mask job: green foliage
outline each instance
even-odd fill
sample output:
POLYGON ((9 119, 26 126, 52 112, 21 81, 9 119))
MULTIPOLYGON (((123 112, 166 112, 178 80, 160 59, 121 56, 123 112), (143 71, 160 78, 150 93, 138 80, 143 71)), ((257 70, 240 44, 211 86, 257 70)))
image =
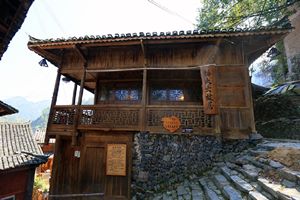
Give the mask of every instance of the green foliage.
POLYGON ((41 114, 40 117, 39 117, 35 120, 32 122, 32 127, 34 131, 37 129, 42 129, 46 128, 48 120, 50 108, 48 107, 44 109, 41 114))
POLYGON ((292 99, 289 95, 285 95, 279 94, 277 95, 266 95, 259 98, 254 102, 254 106, 255 116, 256 121, 262 121, 264 122, 279 118, 283 118, 284 117, 289 118, 296 117, 300 118, 300 113, 297 105, 294 104, 292 99))
POLYGON ((235 27, 233 28, 258 27, 264 25, 269 25, 279 20, 289 13, 287 7, 292 4, 296 2, 296 0, 289 0, 291 1, 283 0, 203 0, 203 7, 199 10, 198 27, 200 29, 230 28, 235 27))
POLYGON ((34 189, 38 190, 42 190, 43 192, 47 192, 49 191, 49 187, 46 181, 40 177, 36 176, 34 180, 34 189))

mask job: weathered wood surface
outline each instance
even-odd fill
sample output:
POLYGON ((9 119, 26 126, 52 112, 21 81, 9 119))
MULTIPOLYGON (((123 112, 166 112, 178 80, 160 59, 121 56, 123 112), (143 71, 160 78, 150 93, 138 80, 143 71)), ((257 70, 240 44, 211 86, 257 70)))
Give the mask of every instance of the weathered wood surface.
MULTIPOLYGON (((88 194, 103 193, 105 198, 116 198, 129 199, 130 197, 131 162, 132 134, 121 133, 114 135, 109 135, 104 132, 84 132, 83 135, 79 141, 79 146, 73 146, 71 143, 71 139, 59 137, 56 151, 61 153, 55 155, 54 166, 51 181, 51 188, 50 195, 79 194, 77 193, 88 194), (126 145, 126 169, 125 176, 115 176, 106 174, 107 147, 112 144, 121 145, 126 145), (74 152, 79 150, 80 154, 80 157, 75 157, 74 152)), ((81 197, 73 197, 76 199, 81 199, 81 197)), ((54 196, 52 199, 56 199, 54 196)))

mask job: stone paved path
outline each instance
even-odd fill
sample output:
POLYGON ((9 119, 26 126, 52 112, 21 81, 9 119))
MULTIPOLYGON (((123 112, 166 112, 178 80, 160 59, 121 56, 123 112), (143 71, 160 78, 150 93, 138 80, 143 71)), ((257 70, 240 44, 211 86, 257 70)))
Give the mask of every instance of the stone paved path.
POLYGON ((300 200, 300 171, 294 171, 278 162, 265 158, 261 158, 262 155, 275 148, 278 147, 286 146, 298 149, 300 146, 300 142, 288 142, 268 141, 266 140, 254 148, 246 150, 228 161, 216 163, 215 167, 206 173, 201 177, 195 178, 191 180, 187 180, 180 184, 172 190, 160 194, 156 194, 148 199, 159 200, 278 200, 300 200))

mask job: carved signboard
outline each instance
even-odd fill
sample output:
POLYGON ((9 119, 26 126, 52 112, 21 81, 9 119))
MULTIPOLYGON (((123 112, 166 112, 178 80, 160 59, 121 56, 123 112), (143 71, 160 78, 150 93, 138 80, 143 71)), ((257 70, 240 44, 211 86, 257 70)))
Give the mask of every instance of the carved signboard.
POLYGON ((176 116, 172 116, 170 117, 164 117, 162 118, 163 126, 166 129, 170 132, 172 133, 179 129, 181 124, 180 120, 176 116))
POLYGON ((126 176, 126 144, 107 144, 107 151, 106 170, 106 175, 119 176, 126 176))
POLYGON ((204 112, 206 114, 218 114, 217 99, 217 95, 216 90, 217 92, 216 83, 216 66, 204 66, 206 67, 201 67, 202 88, 202 89, 204 112))

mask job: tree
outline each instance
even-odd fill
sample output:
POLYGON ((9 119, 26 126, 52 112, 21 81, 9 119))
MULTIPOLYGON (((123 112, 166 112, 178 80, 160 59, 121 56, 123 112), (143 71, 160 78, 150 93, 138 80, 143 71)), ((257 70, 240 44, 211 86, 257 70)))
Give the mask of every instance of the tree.
MULTIPOLYGON (((217 29, 240 28, 257 28, 263 26, 273 25, 280 26, 287 26, 289 25, 287 16, 291 14, 289 7, 300 0, 203 0, 203 7, 199 11, 198 25, 196 26, 200 29, 217 29)), ((262 64, 263 68, 260 73, 264 75, 270 74, 274 84, 285 82, 288 70, 283 42, 276 43, 276 47, 281 53, 276 55, 271 55, 271 57, 265 59, 265 63, 262 64), (270 65, 272 59, 276 61, 276 65, 270 65)))
POLYGON ((253 28, 258 27, 264 25, 270 25, 276 23, 289 13, 288 7, 293 4, 300 0, 203 0, 203 7, 199 10, 198 27, 200 29, 240 28, 253 28))

